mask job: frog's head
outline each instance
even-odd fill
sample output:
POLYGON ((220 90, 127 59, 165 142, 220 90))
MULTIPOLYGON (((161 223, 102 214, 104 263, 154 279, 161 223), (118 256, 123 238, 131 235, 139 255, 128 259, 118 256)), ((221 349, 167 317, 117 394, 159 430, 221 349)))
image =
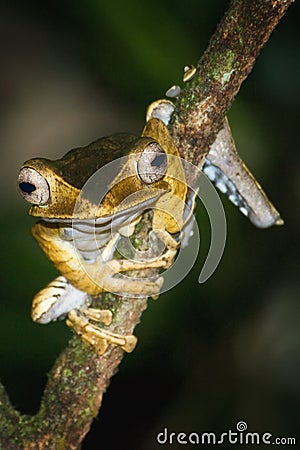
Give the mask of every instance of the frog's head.
MULTIPOLYGON (((162 197, 162 192, 177 196, 181 201, 185 201, 186 191, 183 171, 179 158, 171 158, 179 156, 177 149, 165 125, 158 119, 150 119, 146 125, 140 138, 122 133, 100 139, 85 147, 77 148, 70 151, 60 159, 54 161, 42 158, 37 158, 26 161, 21 168, 18 179, 20 191, 24 199, 28 201, 33 205, 30 210, 30 215, 53 220, 91 219, 108 216, 129 208, 137 209, 140 204, 152 203, 162 197), (85 184, 98 171, 109 163, 121 157, 126 157, 121 159, 122 164, 116 164, 113 175, 110 171, 102 170, 95 186, 106 193, 100 203, 96 205, 89 199, 81 199, 79 208, 75 205, 85 184)), ((176 228, 175 224, 170 222, 166 227, 171 230, 176 228)))

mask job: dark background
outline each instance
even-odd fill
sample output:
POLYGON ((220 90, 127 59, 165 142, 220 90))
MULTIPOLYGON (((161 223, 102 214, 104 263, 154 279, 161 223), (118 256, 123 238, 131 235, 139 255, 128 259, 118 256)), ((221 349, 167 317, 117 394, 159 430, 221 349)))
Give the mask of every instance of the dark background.
MULTIPOLYGON (((102 409, 83 445, 83 449, 106 448, 154 449, 158 447, 155 436, 167 426, 170 432, 234 431, 237 421, 247 421, 249 431, 269 432, 276 436, 296 436, 299 430, 300 370, 299 244, 299 126, 299 5, 293 5, 271 37, 229 113, 230 122, 241 155, 255 174, 285 219, 285 226, 266 230, 257 230, 224 198, 228 227, 228 238, 224 256, 214 276, 204 286, 196 283, 209 243, 209 222, 202 207, 198 208, 198 220, 203 244, 198 262, 187 278, 178 286, 155 302, 151 301, 136 332, 140 341, 134 353, 126 356, 105 397, 102 409)), ((48 372, 56 358, 68 342, 70 332, 63 322, 43 326, 32 323, 29 315, 32 296, 55 276, 56 272, 30 235, 33 219, 28 216, 28 207, 18 194, 15 180, 22 161, 34 156, 60 157, 70 148, 86 144, 99 136, 119 131, 139 132, 143 125, 146 105, 163 95, 171 85, 181 83, 184 65, 196 63, 228 5, 228 1, 208 0, 183 2, 176 0, 141 2, 137 0, 85 1, 51 0, 41 2, 0 2, 0 70, 1 210, 0 234, 1 244, 1 302, 0 307, 1 377, 15 406, 25 413, 33 413, 37 410, 48 372)))

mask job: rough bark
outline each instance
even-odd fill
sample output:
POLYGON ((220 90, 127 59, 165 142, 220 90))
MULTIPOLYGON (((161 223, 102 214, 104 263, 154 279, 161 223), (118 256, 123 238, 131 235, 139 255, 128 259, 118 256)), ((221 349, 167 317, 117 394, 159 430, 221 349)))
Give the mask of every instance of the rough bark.
POLYGON ((171 131, 183 157, 196 165, 202 165, 209 147, 213 142, 218 132, 222 127, 223 120, 243 82, 252 69, 261 49, 267 41, 271 33, 294 0, 257 0, 232 0, 229 8, 217 28, 210 41, 207 49, 198 63, 196 74, 181 93, 174 112, 171 131))
MULTIPOLYGON (((179 147, 182 157, 199 166, 203 163, 206 154, 222 125, 225 115, 230 107, 243 81, 250 72, 261 49, 293 0, 232 0, 229 9, 219 25, 198 65, 196 74, 191 81, 187 82, 176 103, 176 107, 170 129, 179 147)), ((104 393, 123 356, 123 351, 116 347, 110 347, 103 356, 98 356, 76 336, 74 336, 51 370, 39 412, 33 417, 22 415, 12 407, 2 385, 0 385, 0 447, 7 450, 30 449, 78 449, 93 420, 97 416, 104 393)), ((104 297, 105 306, 111 307, 114 311, 113 330, 121 333, 131 333, 140 319, 142 313, 147 306, 147 299, 138 300, 119 298, 107 293, 104 297)), ((144 226, 139 233, 141 238, 147 230, 147 216, 144 220, 144 226)))

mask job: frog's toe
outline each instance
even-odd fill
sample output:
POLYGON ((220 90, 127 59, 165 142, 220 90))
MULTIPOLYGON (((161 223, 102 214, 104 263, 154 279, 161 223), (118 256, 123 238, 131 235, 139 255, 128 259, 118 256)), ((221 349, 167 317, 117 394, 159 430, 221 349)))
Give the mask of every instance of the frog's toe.
POLYGON ((81 310, 83 315, 85 315, 87 318, 92 320, 96 322, 100 322, 107 326, 111 325, 112 319, 112 312, 109 310, 105 310, 93 308, 88 307, 90 308, 85 308, 81 310))
POLYGON ((117 345, 127 352, 131 352, 134 350, 137 340, 136 336, 130 335, 123 335, 111 332, 110 331, 99 327, 89 322, 89 321, 81 311, 77 310, 73 310, 68 313, 67 325, 74 329, 74 330, 81 338, 85 342, 93 346, 98 354, 102 355, 106 350, 109 344, 117 345))
POLYGON ((148 297, 160 295, 159 294, 164 281, 162 277, 158 277, 153 280, 150 278, 135 278, 127 277, 123 274, 121 278, 111 278, 110 281, 109 291, 122 296, 127 297, 136 297, 134 298, 143 297, 148 297))

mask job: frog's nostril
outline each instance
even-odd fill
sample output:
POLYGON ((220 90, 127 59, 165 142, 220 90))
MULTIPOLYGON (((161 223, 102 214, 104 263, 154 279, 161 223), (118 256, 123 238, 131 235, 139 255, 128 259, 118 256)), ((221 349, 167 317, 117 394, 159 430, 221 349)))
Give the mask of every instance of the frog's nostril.
POLYGON ((26 182, 22 182, 18 184, 22 192, 29 194, 30 194, 36 190, 36 186, 30 183, 26 182))

